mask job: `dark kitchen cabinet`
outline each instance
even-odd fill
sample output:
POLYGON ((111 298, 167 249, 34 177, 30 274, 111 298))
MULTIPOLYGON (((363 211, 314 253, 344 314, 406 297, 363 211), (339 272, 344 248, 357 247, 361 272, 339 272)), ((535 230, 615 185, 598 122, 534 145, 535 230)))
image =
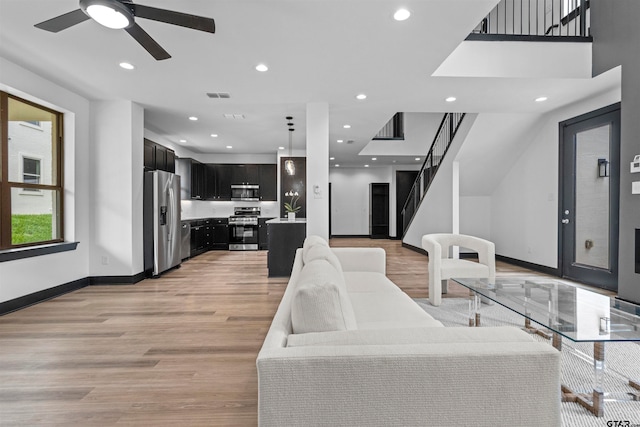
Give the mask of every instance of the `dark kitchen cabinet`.
POLYGON ((268 244, 269 248, 267 257, 268 263, 268 277, 275 277, 290 276, 292 269, 296 251, 297 249, 302 247, 306 234, 306 222, 289 222, 285 220, 275 220, 267 224, 268 230, 268 244))
POLYGON ((234 164, 231 170, 232 173, 231 178, 231 184, 258 184, 259 180, 259 165, 255 164, 234 164))
POLYGON ((181 200, 191 200, 191 181, 192 159, 188 158, 177 158, 175 162, 176 168, 176 174, 181 177, 181 200))
POLYGON ((193 199, 202 200, 206 199, 205 188, 205 165, 199 162, 192 160, 191 163, 191 198, 193 199))
POLYGON ((196 220, 191 222, 191 257, 201 254, 207 250, 207 227, 204 220, 196 220))
POLYGON ((258 234, 258 240, 259 250, 268 250, 269 246, 268 245, 268 228, 266 222, 267 221, 275 218, 258 218, 259 225, 258 234))
POLYGON ((143 163, 145 171, 157 170, 161 170, 173 173, 175 172, 175 152, 172 150, 147 139, 144 139, 143 163))
POLYGON ((259 164, 260 179, 259 180, 261 200, 266 201, 277 201, 277 164, 259 164))
POLYGON ((389 183, 370 183, 369 229, 371 238, 389 238, 389 183))
POLYGON ((229 250, 229 237, 228 218, 213 218, 212 222, 213 226, 212 235, 213 236, 211 248, 212 249, 229 250))
POLYGON ((214 199, 222 201, 231 201, 231 196, 232 170, 235 165, 227 164, 214 164, 213 167, 216 182, 214 199))

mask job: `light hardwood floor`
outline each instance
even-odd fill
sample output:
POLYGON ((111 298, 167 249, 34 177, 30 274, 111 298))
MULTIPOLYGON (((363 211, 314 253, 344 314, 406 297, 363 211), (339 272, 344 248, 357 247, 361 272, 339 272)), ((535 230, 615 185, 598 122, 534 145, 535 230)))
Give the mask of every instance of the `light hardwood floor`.
MULTIPOLYGON (((111 425, 252 426, 257 424, 257 380, 255 360, 287 283, 287 278, 267 278, 267 251, 241 252, 211 251, 188 261, 160 278, 145 280, 135 285, 91 286, 16 312, 0 317, 0 426, 64 425, 111 425)), ((381 246, 387 251, 387 275, 412 297, 427 297, 427 257, 402 247, 400 241, 358 239, 332 239, 331 246, 381 246)), ((498 262, 499 274, 523 273, 529 271, 498 262)), ((451 284, 448 297, 468 295, 466 289, 451 284)))

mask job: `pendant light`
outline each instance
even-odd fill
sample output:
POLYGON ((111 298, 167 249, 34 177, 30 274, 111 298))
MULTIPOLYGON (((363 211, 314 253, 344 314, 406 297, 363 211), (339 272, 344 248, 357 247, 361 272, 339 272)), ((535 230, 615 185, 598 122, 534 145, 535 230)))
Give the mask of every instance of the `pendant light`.
POLYGON ((285 118, 289 121, 287 124, 289 127, 289 158, 285 162, 284 167, 287 174, 291 176, 295 175, 295 166, 294 162, 292 158, 292 134, 295 129, 291 126, 294 124, 290 121, 293 119, 290 115, 285 118))

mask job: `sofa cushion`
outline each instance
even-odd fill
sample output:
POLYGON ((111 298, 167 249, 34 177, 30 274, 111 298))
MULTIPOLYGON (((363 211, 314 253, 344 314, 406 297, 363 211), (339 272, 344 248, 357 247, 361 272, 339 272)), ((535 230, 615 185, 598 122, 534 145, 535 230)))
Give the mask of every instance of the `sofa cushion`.
POLYGON ((349 295, 355 316, 356 321, 359 329, 390 329, 395 328, 424 326, 429 327, 443 327, 442 323, 436 320, 421 308, 407 295, 407 294, 401 292, 359 292, 349 293, 349 295))
POLYGON ((319 236, 315 235, 311 235, 306 237, 303 243, 302 251, 303 253, 303 260, 306 255, 307 251, 311 248, 318 245, 322 246, 329 247, 328 243, 326 240, 319 236))
POLYGON ((342 275, 325 260, 319 259, 310 262, 302 268, 295 289, 291 305, 291 313, 292 329, 294 333, 300 333, 345 330, 356 329, 357 326, 352 306, 346 291, 342 275))
POLYGON ((362 345, 397 345, 420 344, 456 343, 524 342, 534 341, 530 335, 518 328, 510 326, 480 328, 458 327, 437 328, 431 327, 412 327, 395 329, 338 331, 298 334, 289 334, 286 347, 311 346, 362 345))
POLYGON ((341 264, 339 260, 332 250, 327 246, 320 244, 316 244, 308 248, 306 252, 303 249, 303 262, 306 264, 314 260, 321 259, 325 260, 331 264, 341 275, 343 272, 341 264))
POLYGON ((343 274, 347 290, 349 293, 356 292, 402 292, 399 287, 384 275, 376 272, 352 272, 343 272, 343 274))

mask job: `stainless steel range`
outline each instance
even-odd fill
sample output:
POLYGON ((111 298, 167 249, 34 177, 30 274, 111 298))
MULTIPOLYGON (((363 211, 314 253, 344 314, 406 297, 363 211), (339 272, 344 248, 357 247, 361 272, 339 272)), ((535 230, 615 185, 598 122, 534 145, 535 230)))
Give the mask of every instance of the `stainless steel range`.
POLYGON ((260 207, 234 207, 234 215, 229 218, 229 250, 258 250, 258 235, 259 225, 258 218, 260 215, 260 207))

